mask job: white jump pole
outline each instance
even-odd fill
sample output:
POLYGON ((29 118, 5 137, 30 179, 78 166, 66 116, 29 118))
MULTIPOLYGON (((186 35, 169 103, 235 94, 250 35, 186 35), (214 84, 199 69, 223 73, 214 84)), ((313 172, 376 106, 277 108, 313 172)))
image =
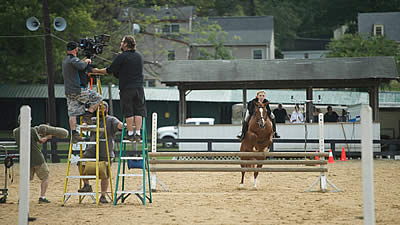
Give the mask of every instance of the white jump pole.
MULTIPOLYGON (((318 117, 319 119, 319 152, 323 153, 325 151, 324 148, 324 117, 322 113, 319 113, 318 117)), ((327 187, 326 180, 327 182, 326 175, 324 172, 321 172, 320 177, 320 188, 322 192, 326 192, 327 191, 327 187)), ((322 157, 321 156, 321 160, 323 160, 326 158, 322 157)), ((325 167, 326 166, 321 164, 321 167, 325 167)))
POLYGON ((157 113, 153 112, 152 115, 152 152, 156 152, 157 150, 157 113))
POLYGON ((31 108, 28 106, 22 106, 20 110, 20 135, 19 133, 20 141, 19 145, 20 147, 20 160, 19 164, 20 168, 19 203, 19 225, 24 225, 28 224, 29 208, 29 187, 30 167, 30 163, 31 145, 30 147, 31 139, 31 108))
MULTIPOLYGON (((151 151, 154 152, 158 151, 157 150, 157 113, 153 112, 152 115, 152 147, 151 151)), ((151 188, 154 190, 156 190, 157 180, 156 174, 154 172, 151 177, 151 188)))
MULTIPOLYGON (((319 181, 320 183, 320 188, 321 192, 328 192, 327 185, 328 184, 333 187, 335 192, 340 192, 340 188, 339 190, 327 177, 325 172, 321 172, 319 177, 318 178, 306 191, 309 192, 312 190, 313 186, 315 186, 319 181)), ((320 153, 324 153, 325 152, 324 147, 325 143, 324 142, 324 117, 322 113, 319 113, 318 117, 319 125, 319 151, 320 153)), ((325 165, 326 164, 320 164, 321 169, 322 168, 326 168, 325 165)), ((325 160, 325 156, 324 158, 322 155, 321 160, 325 160)))
MULTIPOLYGON (((153 112, 152 115, 152 147, 151 151, 154 153, 158 152, 157 151, 157 137, 158 139, 157 130, 157 113, 153 112)), ((151 187, 153 191, 156 191, 156 186, 158 182, 161 185, 165 191, 168 191, 168 189, 165 184, 158 179, 154 171, 151 176, 151 187)))
POLYGON ((375 223, 374 193, 374 189, 373 164, 373 146, 372 115, 372 110, 370 106, 366 105, 362 105, 361 110, 360 132, 361 138, 362 177, 363 183, 363 215, 365 225, 374 225, 375 223))

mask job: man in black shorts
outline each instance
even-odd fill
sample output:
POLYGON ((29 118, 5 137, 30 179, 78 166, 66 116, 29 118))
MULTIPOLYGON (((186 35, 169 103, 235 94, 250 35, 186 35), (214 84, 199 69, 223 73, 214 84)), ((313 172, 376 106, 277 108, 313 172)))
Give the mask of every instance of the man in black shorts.
POLYGON ((121 109, 122 113, 126 120, 128 133, 126 137, 131 141, 140 141, 141 139, 140 130, 142 126, 142 117, 146 115, 146 109, 144 89, 143 62, 144 63, 143 57, 140 53, 136 51, 136 41, 132 35, 128 35, 122 38, 120 46, 122 53, 117 56, 109 67, 101 69, 93 68, 92 73, 99 73, 103 74, 112 73, 115 77, 119 78, 120 100, 121 109), (135 123, 136 132, 133 131, 133 123, 135 123))

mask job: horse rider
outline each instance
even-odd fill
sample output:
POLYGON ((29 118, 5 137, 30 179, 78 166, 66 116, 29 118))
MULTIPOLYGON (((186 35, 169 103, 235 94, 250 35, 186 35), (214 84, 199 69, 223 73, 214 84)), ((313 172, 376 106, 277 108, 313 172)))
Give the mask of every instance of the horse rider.
MULTIPOLYGON (((259 90, 261 91, 257 91, 256 96, 255 98, 248 102, 247 107, 245 118, 242 124, 242 130, 241 134, 236 137, 240 139, 241 142, 243 140, 248 130, 249 120, 254 113, 256 109, 256 103, 258 102, 262 103, 269 103, 269 102, 266 98, 265 100, 266 92, 263 90, 259 90)), ((276 129, 275 117, 271 111, 269 104, 267 104, 266 107, 268 116, 272 122, 274 134, 273 138, 279 138, 281 137, 277 134, 276 129)))

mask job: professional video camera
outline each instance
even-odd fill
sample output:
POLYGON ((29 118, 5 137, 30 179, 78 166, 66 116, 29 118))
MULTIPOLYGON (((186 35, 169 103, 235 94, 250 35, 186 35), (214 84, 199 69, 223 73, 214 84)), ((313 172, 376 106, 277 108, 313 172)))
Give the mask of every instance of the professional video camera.
POLYGON ((106 34, 101 34, 103 35, 95 36, 94 35, 94 39, 88 38, 84 38, 80 39, 80 42, 79 47, 84 51, 84 55, 88 58, 90 58, 95 55, 101 54, 104 46, 107 46, 107 44, 110 40, 110 36, 106 34))

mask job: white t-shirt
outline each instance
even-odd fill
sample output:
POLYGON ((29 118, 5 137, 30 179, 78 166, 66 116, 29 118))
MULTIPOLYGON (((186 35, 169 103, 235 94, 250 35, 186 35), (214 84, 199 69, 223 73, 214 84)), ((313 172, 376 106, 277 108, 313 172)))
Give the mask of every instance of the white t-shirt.
POLYGON ((301 112, 297 112, 294 110, 291 115, 290 122, 293 123, 302 123, 304 122, 304 118, 302 113, 301 112))

